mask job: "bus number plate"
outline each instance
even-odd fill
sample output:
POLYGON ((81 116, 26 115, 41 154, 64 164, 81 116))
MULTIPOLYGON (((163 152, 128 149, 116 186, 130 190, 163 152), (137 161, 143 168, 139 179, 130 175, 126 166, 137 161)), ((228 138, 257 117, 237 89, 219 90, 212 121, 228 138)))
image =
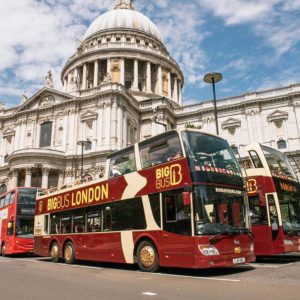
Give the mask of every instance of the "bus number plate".
POLYGON ((233 260, 233 264, 245 263, 243 262, 245 262, 245 258, 243 257, 239 258, 234 258, 233 260))

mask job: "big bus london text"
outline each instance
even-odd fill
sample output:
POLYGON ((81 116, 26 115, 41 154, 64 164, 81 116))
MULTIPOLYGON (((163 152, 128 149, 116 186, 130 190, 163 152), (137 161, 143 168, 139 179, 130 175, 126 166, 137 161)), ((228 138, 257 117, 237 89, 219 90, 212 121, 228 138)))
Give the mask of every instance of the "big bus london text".
POLYGON ((249 230, 248 211, 242 175, 237 162, 227 142, 219 137, 194 130, 174 130, 159 135, 112 154, 108 158, 105 179, 63 189, 38 197, 36 209, 35 228, 35 250, 38 255, 50 256, 55 263, 63 258, 66 263, 73 263, 75 259, 128 263, 137 263, 143 271, 157 271, 160 266, 195 268, 205 268, 234 265, 254 261, 253 246, 249 230))

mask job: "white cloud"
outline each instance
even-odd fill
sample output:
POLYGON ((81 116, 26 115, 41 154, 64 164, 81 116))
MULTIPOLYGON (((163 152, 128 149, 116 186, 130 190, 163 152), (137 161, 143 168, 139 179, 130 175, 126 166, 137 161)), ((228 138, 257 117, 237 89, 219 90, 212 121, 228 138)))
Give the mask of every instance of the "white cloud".
POLYGON ((201 0, 201 4, 207 8, 212 10, 216 16, 222 17, 227 25, 231 25, 249 22, 256 21, 260 19, 264 18, 269 15, 272 11, 274 5, 279 0, 267 0, 269 1, 261 0, 229 0, 221 1, 201 0))

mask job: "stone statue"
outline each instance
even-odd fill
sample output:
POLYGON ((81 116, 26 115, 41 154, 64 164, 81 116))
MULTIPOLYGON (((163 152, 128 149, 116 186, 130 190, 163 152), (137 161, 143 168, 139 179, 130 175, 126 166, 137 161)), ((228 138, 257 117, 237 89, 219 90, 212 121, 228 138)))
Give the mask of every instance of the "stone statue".
POLYGON ((51 88, 55 87, 53 85, 53 78, 51 70, 49 70, 47 76, 45 77, 46 81, 46 86, 50 88, 51 88))
POLYGON ((133 4, 133 0, 118 0, 116 5, 115 8, 116 9, 134 9, 133 4))
POLYGON ((28 99, 26 92, 25 90, 24 93, 22 95, 22 101, 21 99, 22 103, 22 104, 26 102, 28 99))
POLYGON ((3 102, 0 102, 0 111, 3 111, 5 108, 5 106, 3 102))
POLYGON ((112 81, 112 79, 110 73, 106 73, 105 77, 104 75, 103 83, 107 83, 112 81))

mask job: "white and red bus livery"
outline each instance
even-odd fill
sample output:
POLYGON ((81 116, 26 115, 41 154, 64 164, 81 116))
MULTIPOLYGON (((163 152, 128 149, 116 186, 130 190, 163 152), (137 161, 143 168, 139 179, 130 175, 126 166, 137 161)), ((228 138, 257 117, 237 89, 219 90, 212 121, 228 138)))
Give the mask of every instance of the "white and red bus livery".
POLYGON ((258 256, 281 254, 291 252, 296 252, 300 251, 300 184, 285 154, 275 149, 261 145, 258 143, 246 146, 249 158, 248 164, 245 172, 250 210, 250 216, 252 231, 254 235, 255 253, 258 256))
POLYGON ((105 178, 100 180, 59 190, 53 193, 44 195, 37 199, 35 226, 35 253, 42 256, 51 256, 55 263, 62 257, 66 263, 73 263, 74 259, 124 263, 137 263, 142 271, 156 271, 160 266, 194 268, 205 268, 227 266, 254 261, 252 238, 248 228, 248 213, 242 174, 230 147, 226 141, 216 136, 193 130, 173 130, 154 137, 112 154, 108 158, 105 178))
POLYGON ((33 229, 34 225, 35 203, 37 188, 18 187, 5 193, 0 196, 0 252, 2 256, 17 254, 23 254, 33 252, 33 229))

